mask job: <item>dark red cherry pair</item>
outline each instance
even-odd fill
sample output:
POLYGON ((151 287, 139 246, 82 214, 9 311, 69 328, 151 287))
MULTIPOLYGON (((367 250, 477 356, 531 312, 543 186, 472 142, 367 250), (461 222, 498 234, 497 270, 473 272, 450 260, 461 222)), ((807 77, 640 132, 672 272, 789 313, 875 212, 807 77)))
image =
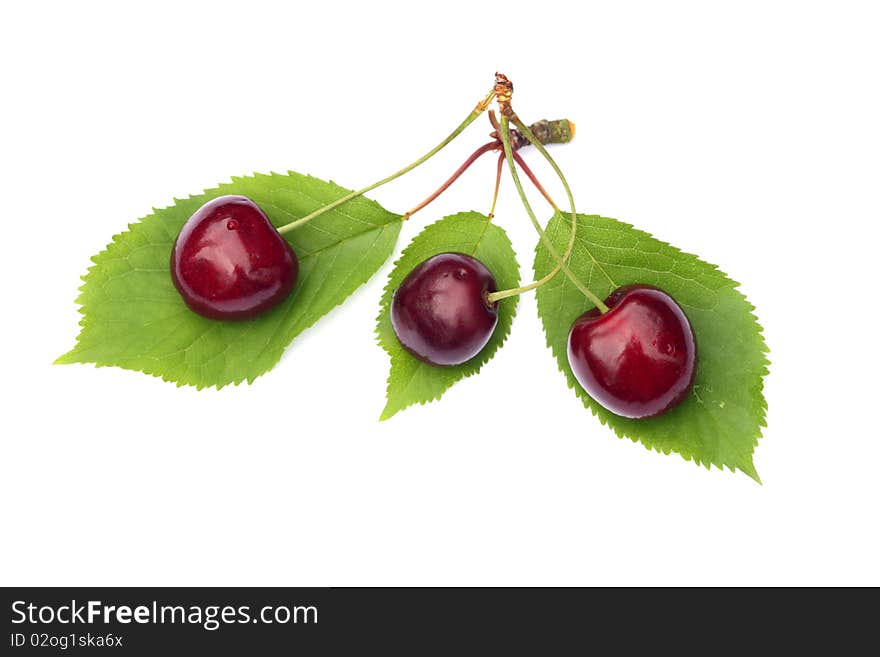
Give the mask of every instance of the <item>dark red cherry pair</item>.
POLYGON ((568 360, 577 380, 589 395, 604 407, 618 415, 630 418, 647 418, 663 414, 685 399, 691 389, 695 375, 697 355, 695 337, 689 321, 681 308, 669 294, 656 288, 644 285, 621 286, 604 301, 610 310, 602 315, 596 307, 577 319, 570 330, 568 341, 568 360))
MULTIPOLYGON (((590 396, 613 413, 630 418, 647 418, 665 413, 684 399, 692 388, 696 367, 696 344, 692 328, 685 314, 671 296, 659 289, 643 285, 620 287, 605 300, 609 310, 603 315, 595 308, 574 321, 568 340, 568 359, 576 378, 590 396)), ((395 292, 391 306, 391 323, 400 343, 416 357, 430 364, 445 366, 461 364, 477 355, 488 342, 497 323, 497 305, 488 301, 487 294, 495 290, 495 281, 488 269, 476 259, 462 254, 444 253, 428 259, 414 269, 395 292)))
POLYGON ((171 253, 171 271, 173 282, 187 305, 195 312, 214 319, 237 320, 250 318, 275 306, 286 298, 295 285, 298 273, 298 260, 287 241, 279 234, 263 211, 251 200, 243 196, 222 196, 209 201, 193 214, 180 231, 171 253))

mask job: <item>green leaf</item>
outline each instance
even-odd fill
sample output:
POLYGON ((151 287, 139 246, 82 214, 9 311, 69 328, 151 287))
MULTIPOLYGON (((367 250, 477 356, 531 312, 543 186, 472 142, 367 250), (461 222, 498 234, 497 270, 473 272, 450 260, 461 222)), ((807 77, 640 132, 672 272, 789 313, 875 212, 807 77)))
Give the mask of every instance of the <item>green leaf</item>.
POLYGON ((414 403, 423 404, 440 398, 451 385, 462 378, 477 373, 503 343, 509 333, 516 308, 517 296, 499 301, 499 319, 493 335, 480 353, 466 363, 451 367, 437 367, 423 363, 401 347, 392 328, 390 318, 390 306, 393 293, 410 271, 423 261, 439 253, 456 252, 472 256, 481 261, 493 273, 498 289, 515 288, 519 283, 519 271, 512 245, 504 230, 492 223, 487 216, 475 212, 464 212, 444 218, 426 227, 405 249, 390 275, 382 300, 380 313, 377 320, 377 334, 379 343, 391 357, 391 367, 387 387, 387 402, 380 419, 384 420, 414 403))
POLYGON ((350 295, 374 273, 393 252, 402 222, 401 218, 368 199, 360 197, 322 215, 286 236, 299 258, 299 277, 293 293, 273 310, 248 321, 232 322, 207 319, 189 310, 174 287, 169 272, 170 251, 183 223, 205 202, 220 195, 241 194, 253 199, 277 226, 288 223, 348 193, 335 184, 292 172, 242 177, 159 210, 130 225, 127 231, 115 236, 105 250, 94 257, 77 301, 81 306, 81 330, 75 348, 58 359, 59 363, 86 362, 141 371, 183 385, 222 387, 254 379, 275 366, 289 342, 350 295))
MULTIPOLYGON (((619 285, 639 283, 655 285, 672 295, 685 311, 695 332, 698 349, 698 365, 694 388, 690 397, 666 414, 652 419, 633 420, 617 416, 593 401, 576 381, 567 360, 567 337, 573 321, 592 306, 562 273, 537 290, 538 311, 544 326, 548 343, 569 383, 586 406, 619 436, 643 443, 647 447, 667 454, 673 451, 698 464, 738 469, 760 482, 753 464, 753 452, 765 422, 766 403, 763 396, 763 378, 768 370, 767 349, 751 305, 737 289, 738 284, 712 265, 702 261, 621 222, 606 217, 578 215, 577 239, 569 265, 577 277, 602 299, 619 285)), ((546 232, 560 253, 564 252, 570 233, 570 216, 554 215, 546 232)), ((554 263, 543 244, 538 244, 534 268, 537 278, 549 272, 554 263)))

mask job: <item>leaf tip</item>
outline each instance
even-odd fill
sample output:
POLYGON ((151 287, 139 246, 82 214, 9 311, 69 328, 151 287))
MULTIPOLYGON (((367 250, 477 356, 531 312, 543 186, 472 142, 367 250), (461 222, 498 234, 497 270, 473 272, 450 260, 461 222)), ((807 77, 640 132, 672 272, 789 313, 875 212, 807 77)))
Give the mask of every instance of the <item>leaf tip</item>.
POLYGON ((70 364, 76 362, 74 357, 75 349, 74 349, 59 356, 53 361, 52 365, 63 365, 70 364))
POLYGON ((763 483, 759 475, 752 462, 750 461, 747 465, 740 466, 740 470, 745 474, 755 481, 758 485, 763 486, 763 483))
POLYGON ((399 409, 395 409, 391 408, 390 401, 385 407, 381 413, 378 419, 381 423, 393 417, 397 413, 399 409))

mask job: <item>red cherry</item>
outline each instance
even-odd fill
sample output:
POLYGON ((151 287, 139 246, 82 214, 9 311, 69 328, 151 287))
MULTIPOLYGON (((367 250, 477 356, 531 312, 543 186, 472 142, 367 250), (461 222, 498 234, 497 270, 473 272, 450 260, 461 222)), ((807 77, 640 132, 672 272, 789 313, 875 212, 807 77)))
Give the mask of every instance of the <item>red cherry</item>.
POLYGON ((402 346, 419 359, 430 364, 442 366, 458 365, 477 355, 490 339, 498 320, 497 306, 488 302, 485 295, 496 290, 495 281, 490 271, 478 260, 466 255, 457 253, 444 253, 429 258, 412 270, 395 292, 391 304, 391 324, 402 346))
POLYGON ((602 315, 596 307, 577 319, 571 329, 568 341, 568 360, 577 379, 586 392, 601 405, 615 414, 630 418, 647 418, 665 413, 684 399, 691 389, 695 375, 697 355, 695 337, 691 326, 681 307, 666 292, 647 285, 621 286, 605 300, 610 311, 602 315))
POLYGON ((174 284, 188 306, 197 313, 210 318, 232 320, 247 319, 274 307, 288 296, 295 284, 298 273, 298 260, 287 241, 279 234, 263 211, 251 200, 242 196, 222 196, 209 201, 196 211, 184 225, 175 242, 171 256, 171 273, 174 284))

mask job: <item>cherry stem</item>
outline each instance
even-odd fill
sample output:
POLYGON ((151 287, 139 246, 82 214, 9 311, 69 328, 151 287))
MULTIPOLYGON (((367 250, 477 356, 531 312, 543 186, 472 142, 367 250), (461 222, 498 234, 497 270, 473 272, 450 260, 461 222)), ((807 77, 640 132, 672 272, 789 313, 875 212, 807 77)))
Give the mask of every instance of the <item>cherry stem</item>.
MULTIPOLYGON (((536 229, 540 227, 528 201, 514 164, 513 151, 510 143, 509 130, 509 123, 507 117, 503 115, 502 124, 498 130, 502 139, 503 149, 503 155, 508 163, 510 171, 519 195, 536 229)), ((539 287, 553 278, 561 270, 561 260, 554 250, 553 254, 557 262, 556 267, 542 278, 527 285, 487 294, 486 299, 489 304, 494 303, 502 299, 516 296, 539 287)), ((553 245, 548 245, 551 250, 553 245)))
MULTIPOLYGON (((599 309, 601 314, 607 313, 610 309, 598 297, 577 278, 567 265, 569 257, 575 243, 577 220, 572 192, 570 187, 562 171, 542 143, 535 135, 530 126, 525 125, 514 112, 509 119, 516 125, 529 141, 543 156, 557 175, 564 188, 571 208, 572 218, 572 225, 571 234, 567 250, 567 256, 563 259, 562 268, 565 273, 574 284, 599 309)), ((595 264, 616 288, 616 284, 590 253, 591 258, 595 264)), ((546 245, 549 241, 544 236, 543 231, 538 231, 546 245)), ((540 228, 540 224, 534 224, 540 228)))
POLYGON ((489 212, 488 217, 490 221, 494 218, 494 214, 498 198, 502 174, 505 157, 503 152, 499 154, 497 164, 496 177, 492 202, 489 212))
POLYGON ((532 144, 538 148, 549 162, 563 183, 569 200, 572 220, 570 237, 565 254, 561 257, 543 230, 528 200, 517 172, 510 140, 510 118, 506 113, 502 113, 501 124, 501 136, 508 167, 521 200, 533 225, 545 246, 557 264, 548 274, 528 285, 513 289, 490 293, 486 299, 491 303, 535 289, 548 282, 561 270, 590 301, 604 314, 610 309, 573 274, 567 264, 575 242, 577 218, 573 197, 569 187, 557 165, 527 127, 511 112, 514 123, 532 144))
MULTIPOLYGON (((434 192, 424 200, 404 214, 404 220, 408 219, 417 212, 421 210, 435 200, 443 193, 480 157, 491 150, 498 150, 503 151, 500 139, 500 126, 492 110, 489 110, 489 119, 495 131, 492 135, 496 141, 487 143, 475 150, 453 174, 434 192)), ((537 179, 535 175, 517 152, 517 148, 529 143, 523 141, 524 137, 519 136, 519 145, 513 148, 515 160, 536 188, 554 209, 558 211, 558 207, 537 179)), ((499 162, 495 190, 490 218, 494 217, 494 210, 499 188, 501 172, 503 168, 503 162, 499 162)), ((566 122, 564 123, 571 125, 570 121, 565 119, 554 122, 542 121, 535 125, 566 122)), ((503 161, 503 152, 499 159, 503 161)))
POLYGON ((517 151, 513 151, 513 158, 530 180, 534 186, 544 197, 555 211, 561 212, 558 206, 549 195, 520 155, 519 155, 517 151))
POLYGON ((445 139, 423 156, 409 165, 385 178, 359 190, 351 192, 299 219, 277 228, 279 234, 285 234, 306 224, 313 219, 349 201, 398 178, 419 166, 439 152, 452 141, 486 110, 494 98, 496 92, 494 87, 475 107, 462 123, 449 134, 445 139))
POLYGON ((447 189, 478 159, 487 152, 497 149, 497 142, 489 142, 476 149, 465 161, 439 188, 420 203, 404 214, 404 220, 408 219, 414 214, 428 205, 443 193, 447 189))

